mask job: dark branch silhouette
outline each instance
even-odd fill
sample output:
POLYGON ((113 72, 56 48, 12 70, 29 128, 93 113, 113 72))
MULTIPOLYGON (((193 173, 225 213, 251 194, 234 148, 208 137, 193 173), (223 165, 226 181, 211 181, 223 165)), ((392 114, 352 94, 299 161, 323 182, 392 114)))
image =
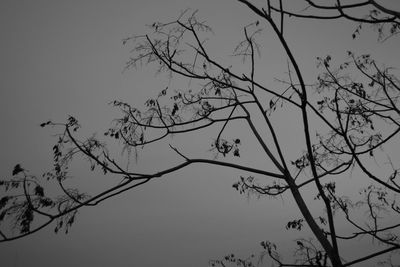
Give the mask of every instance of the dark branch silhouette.
POLYGON ((277 196, 291 193, 302 216, 286 223, 286 230, 302 230, 305 226, 311 230, 312 238, 296 239, 294 246, 294 257, 286 260, 278 254, 278 246, 269 241, 261 241, 262 252, 259 257, 242 258, 233 254, 208 262, 212 266, 257 266, 257 261, 267 256, 278 266, 350 266, 392 253, 400 248, 398 218, 400 211, 398 200, 400 185, 398 178, 399 166, 388 157, 391 166, 383 171, 373 169, 369 164, 372 158, 385 156, 384 147, 397 145, 400 128, 400 82, 394 68, 384 67, 370 56, 347 52, 347 61, 335 65, 332 56, 317 57, 320 73, 315 81, 308 82, 284 33, 285 24, 294 19, 333 20, 345 19, 354 23, 353 39, 360 35, 362 24, 375 25, 379 40, 384 41, 400 33, 400 14, 372 0, 343 4, 338 0, 322 5, 310 0, 305 0, 303 11, 290 10, 287 1, 268 2, 265 8, 258 7, 249 0, 237 0, 240 4, 254 12, 255 22, 243 27, 243 38, 232 54, 241 58, 248 72, 241 72, 215 59, 207 49, 206 37, 212 28, 197 18, 197 11, 185 10, 173 21, 152 23, 148 34, 130 37, 123 40, 124 45, 133 45, 132 55, 127 64, 127 69, 148 65, 156 66, 156 72, 166 72, 171 76, 189 80, 188 90, 163 88, 157 96, 147 100, 142 110, 122 101, 114 101, 110 104, 121 111, 121 117, 114 120, 113 126, 104 133, 105 138, 117 139, 128 152, 167 141, 169 136, 196 133, 205 129, 213 133, 210 151, 213 157, 195 158, 183 152, 182 148, 169 145, 171 152, 180 162, 159 171, 144 173, 137 172, 117 161, 107 147, 107 143, 93 136, 85 139, 77 137, 80 126, 77 119, 70 116, 65 123, 45 122, 40 126, 59 128, 58 140, 53 148, 54 168, 40 177, 33 176, 19 164, 15 166, 10 179, 0 181, 5 194, 0 200, 0 243, 25 237, 51 225, 55 225, 54 231, 68 231, 82 207, 93 206, 111 198, 194 164, 207 164, 237 170, 240 178, 233 186, 240 194, 277 196), (288 62, 288 80, 280 80, 280 87, 270 88, 259 77, 256 63, 263 48, 257 40, 263 33, 260 23, 270 28, 284 50, 283 58, 288 62), (105 175, 112 174, 120 178, 110 188, 93 195, 80 192, 79 188, 66 187, 65 182, 70 179, 68 168, 75 157, 87 159, 91 171, 99 170, 105 175), (295 126, 303 130, 300 139, 305 151, 294 159, 285 154, 287 144, 280 135, 273 118, 276 111, 286 109, 302 116, 295 126), (272 164, 269 170, 240 164, 242 140, 228 130, 228 125, 239 125, 251 133, 245 142, 257 142, 264 155, 265 161, 272 164), (341 247, 344 243, 364 236, 372 238, 381 249, 357 258, 344 258, 341 247), (343 195, 336 185, 336 180, 356 168, 370 184, 360 188, 359 197, 343 195), (320 202, 324 209, 314 211, 307 205, 304 187, 314 193, 314 202, 320 202), (47 194, 46 184, 58 183, 61 195, 47 194), (344 221, 353 233, 342 232, 337 226, 344 221), (264 138, 266 132, 271 138, 264 138), (311 136, 316 131, 316 138, 311 136))

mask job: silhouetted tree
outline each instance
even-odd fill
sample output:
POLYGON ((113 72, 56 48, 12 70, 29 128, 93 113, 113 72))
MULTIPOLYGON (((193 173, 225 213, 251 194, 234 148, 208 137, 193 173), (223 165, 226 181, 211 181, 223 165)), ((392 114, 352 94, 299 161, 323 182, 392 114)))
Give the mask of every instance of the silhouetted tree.
MULTIPOLYGON (((187 134, 209 128, 216 131, 211 146, 212 158, 194 158, 182 152, 181 148, 170 145, 171 151, 182 159, 181 163, 154 173, 138 173, 124 167, 112 157, 105 143, 94 137, 81 140, 75 135, 81 126, 75 118, 69 117, 66 123, 45 122, 42 127, 53 126, 61 130, 54 148, 54 169, 41 178, 31 175, 18 165, 13 169, 11 179, 0 182, 7 194, 0 199, 1 242, 11 241, 32 234, 51 224, 55 225, 55 233, 62 229, 67 232, 80 208, 94 205, 160 177, 194 164, 209 164, 231 168, 249 174, 240 178, 233 186, 239 193, 276 196, 290 193, 303 217, 287 222, 286 229, 300 230, 308 226, 315 239, 296 239, 294 263, 287 263, 278 253, 277 246, 269 241, 261 241, 262 256, 268 256, 279 266, 350 266, 400 249, 398 218, 400 211, 397 198, 400 192, 398 159, 394 162, 388 157, 389 166, 379 170, 370 166, 371 159, 385 157, 384 148, 388 146, 398 146, 400 126, 400 82, 395 69, 382 66, 369 55, 347 51, 347 61, 335 65, 331 55, 317 58, 320 74, 315 82, 308 83, 284 34, 285 20, 349 20, 355 23, 352 38, 358 38, 364 24, 372 25, 378 34, 378 40, 382 42, 395 37, 400 31, 400 13, 372 0, 343 4, 339 1, 329 1, 331 5, 321 5, 309 0, 304 1, 305 9, 300 12, 290 10, 290 1, 267 1, 265 8, 259 8, 250 1, 237 0, 254 13, 254 22, 243 28, 243 38, 234 51, 234 55, 242 58, 247 71, 226 65, 207 51, 206 36, 212 29, 190 10, 183 11, 175 21, 156 22, 150 26, 150 33, 125 39, 123 44, 133 44, 133 53, 126 68, 147 64, 157 66, 157 72, 167 72, 170 76, 189 80, 189 89, 164 88, 157 96, 146 101, 144 110, 140 110, 123 101, 115 101, 111 104, 123 113, 104 135, 121 141, 123 148, 135 153, 137 147, 145 147, 175 134, 187 134), (277 87, 271 88, 259 77, 256 63, 264 47, 257 41, 263 32, 263 26, 272 29, 284 50, 284 59, 288 58, 287 77, 277 87), (122 179, 114 186, 94 196, 90 196, 75 189, 65 187, 64 183, 68 178, 68 167, 72 160, 81 155, 90 162, 91 171, 98 167, 106 174, 119 175, 122 179), (303 129, 303 135, 298 137, 299 142, 304 143, 304 153, 294 159, 285 154, 287 144, 282 139, 272 118, 278 112, 294 112, 302 116, 296 127, 303 129), (227 130, 227 126, 236 123, 246 126, 251 133, 246 139, 258 142, 267 160, 272 163, 271 169, 262 169, 240 164, 233 157, 240 158, 243 140, 227 130), (382 249, 355 259, 343 259, 340 247, 348 241, 363 236, 370 236, 382 249), (369 183, 360 189, 359 196, 344 196, 336 185, 336 179, 356 169, 369 183), (302 191, 305 187, 314 194, 314 202, 322 202, 323 210, 310 210, 302 191), (55 197, 46 194, 45 183, 57 182, 64 194, 55 197), (339 220, 337 214, 341 214, 339 222, 348 224, 354 230, 351 234, 339 232, 336 226, 339 220)), ((257 257, 239 258, 232 254, 221 259, 209 261, 211 266, 257 266, 257 257)))

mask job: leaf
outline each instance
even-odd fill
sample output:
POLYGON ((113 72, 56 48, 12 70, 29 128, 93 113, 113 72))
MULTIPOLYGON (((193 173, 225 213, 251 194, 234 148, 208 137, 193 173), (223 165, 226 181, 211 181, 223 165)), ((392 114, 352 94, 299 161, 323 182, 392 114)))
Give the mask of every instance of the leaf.
POLYGON ((27 207, 22 215, 22 219, 20 223, 21 228, 20 231, 21 234, 27 233, 30 231, 30 227, 31 223, 32 222, 34 217, 33 212, 33 210, 27 207))
POLYGON ((273 100, 270 100, 269 105, 271 110, 273 108, 275 104, 274 104, 273 100))
POLYGON ((168 87, 167 87, 159 93, 158 97, 165 96, 167 92, 168 87))
POLYGON ((44 191, 43 187, 42 187, 39 185, 37 185, 34 190, 35 195, 40 196, 38 197, 43 197, 44 195, 44 191))
POLYGON ((48 125, 52 123, 51 121, 47 121, 47 122, 42 123, 41 122, 40 127, 46 127, 44 126, 48 125))
POLYGON ((327 222, 325 218, 321 217, 319 217, 320 223, 326 225, 327 222))
POLYGON ((175 116, 176 113, 179 109, 178 105, 176 104, 178 103, 174 103, 173 109, 171 115, 174 116, 175 116))
POLYGON ((19 173, 24 171, 24 169, 19 165, 21 164, 17 164, 14 168, 12 172, 12 174, 13 176, 18 174, 19 173))
POLYGON ((53 201, 49 198, 41 198, 39 201, 39 202, 42 206, 43 207, 49 207, 49 206, 53 205, 53 201))
POLYGON ((237 190, 239 189, 239 183, 235 183, 231 186, 237 190))
POLYGON ((7 214, 7 210, 3 210, 0 214, 0 222, 4 219, 6 214, 7 214))
POLYGON ((69 219, 67 223, 67 225, 71 226, 74 222, 75 216, 76 215, 72 215, 69 219))
POLYGON ((7 204, 10 198, 9 196, 5 196, 1 198, 0 201, 0 209, 4 208, 7 204))

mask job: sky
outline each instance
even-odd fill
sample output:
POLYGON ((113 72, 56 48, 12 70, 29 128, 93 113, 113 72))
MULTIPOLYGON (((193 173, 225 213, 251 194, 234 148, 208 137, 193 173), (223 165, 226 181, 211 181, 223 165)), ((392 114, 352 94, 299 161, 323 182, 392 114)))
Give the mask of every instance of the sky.
MULTIPOLYGON (((52 160, 51 148, 55 140, 55 130, 38 127, 44 121, 64 121, 69 114, 77 118, 83 126, 82 135, 102 135, 119 113, 108 104, 112 99, 123 100, 139 106, 158 93, 168 81, 145 68, 123 71, 132 47, 121 45, 124 38, 145 32, 152 22, 173 19, 185 8, 199 9, 199 15, 213 27, 214 34, 210 36, 209 46, 213 54, 219 57, 226 55, 228 59, 234 47, 243 37, 242 27, 257 20, 252 13, 236 1, 228 0, 145 0, 114 0, 53 1, 2 0, 0 11, 0 31, 3 35, 0 44, 0 124, 3 128, 0 132, 0 177, 9 177, 15 164, 20 164, 31 173, 38 175, 51 168, 52 160)), ((148 184, 136 190, 117 197, 92 208, 82 209, 69 234, 54 234, 51 227, 21 240, 0 244, 0 259, 2 266, 119 266, 207 266, 208 260, 222 257, 232 252, 244 256, 261 250, 259 242, 265 240, 276 241, 284 251, 299 234, 284 230, 285 222, 299 215, 289 195, 281 199, 247 198, 237 193, 231 186, 239 177, 238 173, 228 169, 196 165, 148 184)), ((395 40, 378 44, 372 31, 368 31, 357 40, 351 38, 352 29, 347 22, 330 22, 318 23, 301 21, 287 25, 287 38, 303 70, 312 81, 316 76, 315 57, 330 54, 344 58, 346 50, 355 49, 361 53, 373 53, 388 65, 396 65, 399 59, 395 40)), ((260 64, 265 80, 284 77, 286 59, 282 60, 282 51, 273 35, 266 35, 260 64)), ((178 157, 172 159, 170 150, 165 147, 160 150, 153 148, 138 159, 138 168, 146 170, 159 169, 179 161, 178 157)), ((87 162, 74 164, 75 182, 94 192, 101 189, 111 178, 99 177, 88 172, 87 162)), ((302 147, 293 136, 299 129, 293 128, 294 116, 284 114, 277 119, 279 128, 290 144, 286 153, 299 153, 302 147)), ((200 136, 184 138, 177 136, 171 142, 185 148, 188 153, 205 153, 204 143, 207 139, 200 136)), ((255 156, 247 158, 248 163, 263 167, 264 161, 255 156)), ((258 146, 249 143, 246 150, 257 154, 258 146)), ((262 6, 264 1, 254 0, 255 5, 262 6)))

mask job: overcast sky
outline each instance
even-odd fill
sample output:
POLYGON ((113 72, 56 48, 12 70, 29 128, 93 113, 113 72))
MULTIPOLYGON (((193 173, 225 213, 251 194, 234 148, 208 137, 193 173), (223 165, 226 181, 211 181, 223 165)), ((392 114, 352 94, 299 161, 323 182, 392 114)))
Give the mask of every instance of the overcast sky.
MULTIPOLYGON (((156 76, 147 69, 123 71, 132 47, 122 45, 122 38, 146 32, 146 26, 157 20, 164 21, 175 17, 185 8, 199 9, 199 17, 205 19, 214 30, 210 44, 219 56, 230 55, 237 42, 243 39, 241 27, 257 20, 243 5, 231 0, 116 0, 50 1, 2 0, 0 8, 0 31, 2 35, 0 46, 0 148, 0 177, 9 177, 13 166, 18 163, 37 176, 51 168, 51 149, 55 139, 53 130, 40 128, 39 124, 47 120, 64 121, 68 115, 76 116, 84 127, 83 133, 103 133, 118 114, 108 103, 116 98, 140 106, 148 98, 153 96, 169 82, 165 79, 156 76)), ((284 251, 298 234, 284 230, 284 221, 298 217, 298 211, 293 208, 290 196, 274 200, 267 198, 245 198, 230 187, 240 176, 237 172, 217 167, 194 166, 148 184, 141 188, 110 200, 94 208, 82 209, 69 234, 53 234, 53 226, 19 241, 0 244, 0 265, 5 266, 118 266, 207 266, 208 261, 232 252, 245 256, 261 250, 259 241, 268 240, 277 242, 284 251)), ((311 83, 316 78, 315 57, 330 54, 344 57, 346 50, 358 49, 359 53, 373 53, 388 66, 399 63, 398 42, 391 41, 378 45, 375 34, 368 30, 357 41, 351 38, 352 28, 344 22, 317 23, 298 21, 294 24, 288 24, 287 36, 291 47, 311 83)), ((271 41, 263 47, 262 64, 267 78, 284 77, 283 69, 287 61, 272 34, 271 41)), ((160 168, 180 159, 166 159, 170 155, 165 151, 150 151, 137 161, 141 169, 160 168)), ((84 186, 101 189, 100 183, 86 172, 88 164, 76 164, 76 179, 90 179, 84 186)), ((194 149, 198 144, 202 154, 207 151, 200 137, 189 141, 187 152, 198 153, 194 149)), ((293 133, 297 129, 290 129, 294 119, 282 116, 279 128, 293 133)), ((288 142, 293 142, 292 151, 300 152, 302 148, 293 138, 288 137, 288 142)), ((258 158, 247 158, 254 164, 263 164, 258 158)), ((260 7, 264 1, 254 0, 260 7)), ((171 142, 180 143, 178 136, 171 142)), ((248 151, 252 151, 252 144, 248 144, 248 151)))

